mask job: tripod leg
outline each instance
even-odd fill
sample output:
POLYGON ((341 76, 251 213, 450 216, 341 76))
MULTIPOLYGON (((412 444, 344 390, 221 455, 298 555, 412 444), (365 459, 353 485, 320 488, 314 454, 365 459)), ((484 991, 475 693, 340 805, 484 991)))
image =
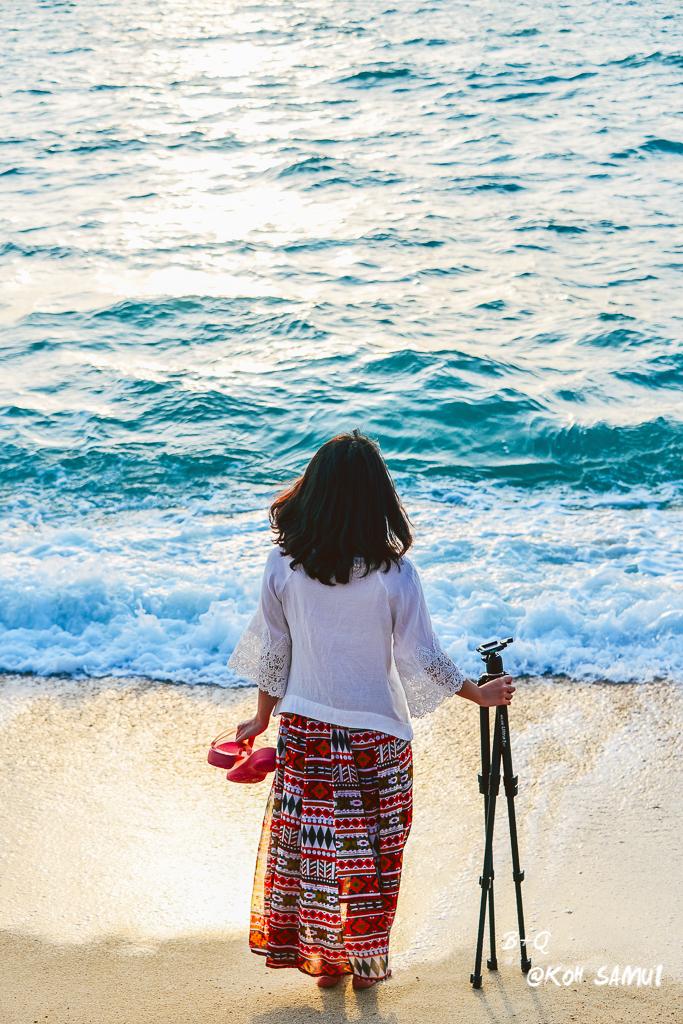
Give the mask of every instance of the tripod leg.
MULTIPOLYGON (((491 888, 493 881, 493 862, 492 847, 495 816, 496 798, 498 793, 500 780, 501 746, 501 731, 499 719, 496 715, 496 724, 494 730, 494 736, 489 775, 486 826, 486 837, 483 872, 479 882, 482 888, 479 924, 474 973, 469 977, 473 987, 480 988, 482 980, 481 969, 487 900, 493 905, 490 896, 491 888)), ((495 948, 492 948, 492 957, 495 958, 495 948)))
MULTIPOLYGON (((484 795, 485 827, 488 813, 488 791, 490 767, 490 729, 489 708, 481 707, 480 712, 480 728, 482 772, 478 777, 480 793, 484 795)), ((497 962, 495 948, 495 919, 493 873, 492 874, 488 895, 488 905, 490 948, 490 957, 487 961, 487 969, 497 969, 497 962)))
MULTIPOLYGON (((494 882, 495 872, 493 866, 493 851, 491 846, 491 868, 489 892, 489 933, 490 955, 487 961, 487 968, 490 970, 497 970, 498 966, 497 962, 496 945, 495 917, 494 900, 494 882)), ((500 770, 500 757, 496 763, 497 778, 496 787, 496 796, 499 788, 500 770)), ((500 728, 498 720, 498 708, 496 708, 496 713, 494 721, 494 738, 496 733, 500 728)))
POLYGON ((474 988, 480 988, 482 983, 481 966, 483 951, 483 943, 488 890, 485 886, 484 875, 479 879, 481 887, 482 886, 479 923, 474 972, 470 975, 470 981, 474 988))
POLYGON ((528 972, 531 966, 531 961, 527 954, 521 884, 524 878, 524 873, 520 867, 514 799, 518 791, 518 779, 513 773, 507 706, 502 705, 498 708, 501 720, 501 750, 503 766, 504 785, 507 799, 513 870, 513 877, 515 884, 520 948, 521 968, 524 973, 528 972))
POLYGON ((488 892, 489 896, 488 902, 489 916, 489 929, 490 955, 487 961, 487 968, 490 970, 497 970, 496 942, 495 931, 494 891, 494 872, 492 868, 491 873, 490 884, 488 892))
POLYGON ((490 732, 489 709, 481 706, 480 711, 480 727, 481 749, 482 772, 478 777, 480 793, 484 794, 485 820, 488 812, 488 785, 490 766, 490 732))

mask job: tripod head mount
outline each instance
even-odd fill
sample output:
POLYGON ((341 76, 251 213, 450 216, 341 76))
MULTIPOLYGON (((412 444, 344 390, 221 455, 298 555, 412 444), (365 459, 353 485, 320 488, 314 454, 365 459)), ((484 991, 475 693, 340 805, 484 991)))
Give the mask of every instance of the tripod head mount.
POLYGON ((502 658, 500 655, 505 648, 513 642, 514 637, 510 637, 500 640, 492 640, 476 648, 486 666, 486 671, 485 676, 490 677, 499 676, 504 674, 502 658))

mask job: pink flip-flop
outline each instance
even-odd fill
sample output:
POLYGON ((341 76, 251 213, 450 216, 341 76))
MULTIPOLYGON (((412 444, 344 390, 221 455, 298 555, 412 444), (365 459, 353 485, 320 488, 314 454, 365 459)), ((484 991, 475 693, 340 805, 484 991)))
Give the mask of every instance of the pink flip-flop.
POLYGON ((227 769, 226 778, 231 782, 251 784, 263 781, 267 775, 276 769, 276 749, 271 746, 265 746, 257 739, 251 738, 240 742, 236 741, 236 730, 229 730, 219 735, 212 743, 207 756, 208 763, 217 767, 227 769))

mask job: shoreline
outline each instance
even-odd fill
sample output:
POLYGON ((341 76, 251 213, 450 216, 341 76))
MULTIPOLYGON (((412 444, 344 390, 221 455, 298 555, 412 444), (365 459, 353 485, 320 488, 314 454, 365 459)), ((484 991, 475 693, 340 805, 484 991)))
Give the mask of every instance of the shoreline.
POLYGON ((247 916, 256 847, 268 786, 232 786, 204 760, 212 736, 246 716, 254 697, 253 688, 192 687, 137 679, 87 679, 2 675, 0 679, 4 872, 0 887, 0 939, 6 964, 2 1013, 9 1024, 35 1020, 120 1022, 219 1020, 232 1008, 231 1019, 257 1023, 360 1019, 363 1005, 390 1021, 485 1021, 652 1020, 683 1016, 683 939, 675 923, 683 909, 683 885, 668 870, 680 851, 683 828, 678 811, 683 772, 675 755, 683 721, 683 692, 677 683, 603 684, 541 679, 521 679, 510 710, 513 763, 519 782, 517 809, 527 935, 551 934, 532 955, 533 966, 584 968, 584 981, 557 987, 551 977, 532 988, 519 970, 518 951, 502 949, 516 922, 504 800, 497 815, 494 848, 499 971, 484 974, 483 988, 474 994, 469 983, 476 937, 483 838, 483 810, 477 782, 479 752, 478 709, 455 697, 415 726, 415 820, 406 851, 400 903, 392 937, 393 980, 359 995, 343 985, 324 994, 297 971, 269 971, 247 948, 247 916), (661 986, 594 984, 599 967, 655 968, 662 964, 661 986))
POLYGON ((683 986, 664 978, 660 988, 631 985, 596 988, 589 976, 584 982, 558 988, 551 984, 530 988, 517 966, 484 973, 483 987, 475 992, 469 984, 470 951, 460 949, 446 959, 422 964, 409 971, 397 971, 389 981, 359 993, 346 980, 333 990, 318 990, 312 980, 293 970, 268 971, 259 958, 250 954, 244 941, 186 939, 167 942, 152 951, 134 951, 112 940, 83 947, 51 946, 27 937, 0 933, 0 949, 7 977, 0 1005, 7 1024, 47 1020, 52 1024, 157 1024, 164 1022, 199 1024, 228 1020, 243 1024, 334 1024, 373 1019, 399 1024, 560 1024, 594 1022, 598 1024, 649 1024, 653 1021, 677 1021, 683 1004, 683 986))

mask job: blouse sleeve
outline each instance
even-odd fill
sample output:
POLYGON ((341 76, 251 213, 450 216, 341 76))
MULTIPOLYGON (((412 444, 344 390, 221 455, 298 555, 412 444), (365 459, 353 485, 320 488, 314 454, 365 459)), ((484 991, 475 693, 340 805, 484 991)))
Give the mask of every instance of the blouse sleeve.
POLYGON ((268 560, 264 573, 258 609, 237 644, 228 662, 228 667, 237 673, 248 678, 271 696, 282 697, 286 692, 291 660, 291 636, 280 597, 277 592, 273 556, 281 558, 277 550, 268 560))
POLYGON ((402 585, 394 622, 394 658, 405 693, 411 716, 419 718, 434 710, 447 698, 460 690, 466 678, 443 649, 439 639, 433 629, 418 574, 410 562, 402 563, 401 575, 405 574, 402 585))

